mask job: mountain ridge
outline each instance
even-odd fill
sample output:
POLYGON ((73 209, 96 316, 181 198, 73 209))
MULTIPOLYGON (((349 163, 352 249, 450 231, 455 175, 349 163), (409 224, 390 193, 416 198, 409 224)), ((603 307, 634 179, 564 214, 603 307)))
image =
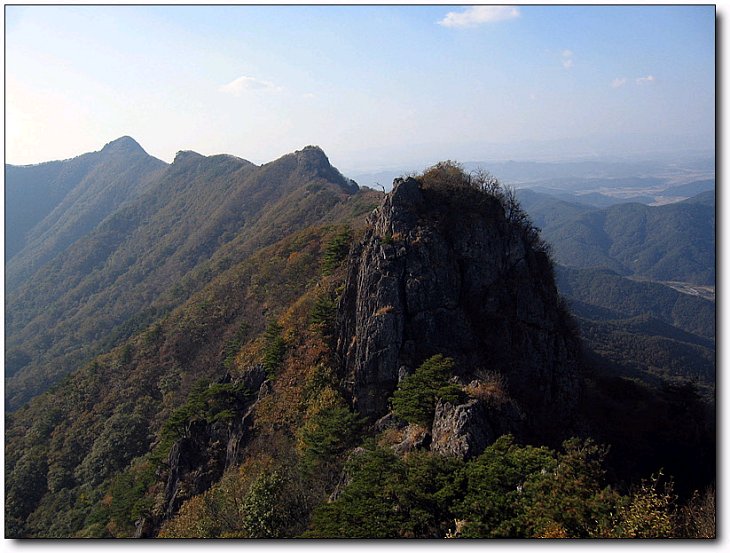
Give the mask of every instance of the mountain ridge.
MULTIPOLYGON (((24 273, 9 267, 12 286, 8 289, 6 319, 8 350, 21 354, 15 358, 31 357, 38 370, 42 352, 46 368, 52 356, 58 359, 54 373, 62 376, 89 356, 80 349, 101 340, 100 332, 111 335, 140 309, 160 314, 181 300, 166 293, 166 288, 230 243, 236 254, 229 252, 228 257, 244 257, 259 248, 275 242, 290 231, 326 219, 337 206, 356 195, 356 203, 366 196, 359 194, 357 185, 332 168, 322 150, 306 149, 260 167, 232 156, 187 154, 162 170, 144 192, 110 213, 90 232, 68 245, 44 264, 31 265, 24 273), (98 321, 95 331, 81 323, 89 317, 98 321), (39 344, 49 340, 53 346, 49 349, 39 344)), ((10 407, 17 407, 22 399, 57 378, 49 375, 33 377, 22 368, 15 370, 5 389, 11 396, 10 407)))
POLYGON ((397 180, 390 195, 359 188, 332 166, 321 148, 307 147, 260 166, 232 156, 188 153, 166 168, 144 193, 121 206, 43 267, 8 297, 6 378, 6 535, 16 537, 345 537, 546 536, 556 528, 570 536, 625 536, 626 506, 644 500, 638 484, 661 467, 676 480, 683 507, 714 478, 712 398, 714 347, 709 319, 715 304, 653 283, 633 281, 611 271, 555 267, 548 246, 512 191, 485 173, 468 174, 456 163, 444 161, 416 176, 397 180), (584 520, 563 525, 570 505, 581 505, 584 520), (482 507, 486 502, 509 527, 495 525, 482 507), (578 298, 579 317, 572 319, 565 297, 578 298), (612 445, 610 455, 591 438, 612 445), (612 291, 602 304, 595 291, 612 291), (558 294, 556 273, 567 295, 558 294))

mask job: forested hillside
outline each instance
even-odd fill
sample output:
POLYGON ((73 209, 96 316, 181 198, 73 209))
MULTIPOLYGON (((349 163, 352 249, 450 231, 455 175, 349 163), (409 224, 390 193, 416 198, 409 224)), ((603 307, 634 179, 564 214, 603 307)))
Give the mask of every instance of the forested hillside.
POLYGON ((526 208, 548 242, 552 244, 556 261, 563 265, 582 268, 608 268, 620 274, 660 281, 672 280, 715 285, 715 212, 713 191, 701 193, 701 202, 692 198, 682 202, 652 207, 636 203, 616 205, 603 209, 568 202, 529 190, 520 193, 526 208))
POLYGON ((122 203, 142 193, 166 164, 150 156, 131 138, 123 137, 106 145, 101 151, 86 154, 70 160, 49 162, 31 166, 6 166, 5 192, 6 212, 6 287, 13 289, 37 268, 53 257, 74 241, 91 230, 122 203))
MULTIPOLYGON (((511 191, 485 172, 467 174, 457 163, 445 162, 397 182, 389 195, 360 188, 333 168, 320 148, 309 147, 259 167, 239 158, 182 152, 135 196, 131 196, 32 275, 6 297, 6 537, 431 537, 714 537, 715 430, 714 425, 714 304, 657 284, 635 282, 610 271, 556 267, 544 236, 511 191)), ((596 213, 567 205, 577 219, 596 213)), ((559 217, 543 213, 559 227, 559 217)))
POLYGON ((95 227, 38 268, 17 287, 8 289, 6 304, 6 346, 12 361, 6 373, 7 406, 14 409, 31 397, 44 390, 94 355, 108 349, 181 303, 223 269, 298 229, 370 209, 374 203, 332 167, 318 148, 308 148, 260 167, 228 155, 206 157, 192 152, 182 152, 137 198, 122 204, 95 227))

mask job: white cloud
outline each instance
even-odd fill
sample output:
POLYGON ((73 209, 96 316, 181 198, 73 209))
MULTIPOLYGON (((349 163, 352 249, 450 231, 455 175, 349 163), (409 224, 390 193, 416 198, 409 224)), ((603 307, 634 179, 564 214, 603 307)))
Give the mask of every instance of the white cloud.
POLYGON ((628 80, 624 77, 618 77, 614 79, 613 79, 611 83, 611 87, 614 88, 619 88, 625 85, 627 81, 628 80))
POLYGON ((282 88, 269 81, 267 81, 248 76, 241 76, 226 84, 219 86, 218 90, 221 92, 237 96, 243 92, 249 90, 267 90, 279 92, 282 88))
POLYGON ((562 64, 565 69, 569 70, 574 66, 573 53, 571 50, 567 49, 561 53, 562 59, 562 64))
POLYGON ((448 12, 446 16, 438 22, 439 25, 452 28, 465 28, 478 26, 484 24, 507 20, 516 18, 520 16, 520 12, 518 8, 513 6, 471 6, 460 12, 448 12))
POLYGON ((639 85, 648 84, 655 82, 655 78, 653 75, 649 75, 645 77, 640 77, 636 79, 636 83, 639 85))

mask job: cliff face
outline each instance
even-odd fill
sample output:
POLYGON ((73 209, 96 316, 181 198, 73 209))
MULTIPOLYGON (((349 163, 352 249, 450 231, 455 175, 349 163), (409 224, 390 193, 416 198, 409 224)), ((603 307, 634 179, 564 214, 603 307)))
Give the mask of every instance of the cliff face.
POLYGON ((531 239, 523 224, 513 219, 498 198, 476 189, 425 188, 418 180, 395 180, 394 189, 371 215, 365 237, 350 257, 346 287, 340 306, 337 333, 337 352, 341 362, 341 375, 357 409, 372 420, 385 414, 400 378, 411 373, 427 358, 438 353, 456 359, 455 375, 463 385, 492 372, 503 377, 510 400, 514 400, 524 415, 507 424, 507 431, 534 437, 569 423, 580 390, 575 370, 580 347, 567 312, 561 306, 548 256, 531 239))

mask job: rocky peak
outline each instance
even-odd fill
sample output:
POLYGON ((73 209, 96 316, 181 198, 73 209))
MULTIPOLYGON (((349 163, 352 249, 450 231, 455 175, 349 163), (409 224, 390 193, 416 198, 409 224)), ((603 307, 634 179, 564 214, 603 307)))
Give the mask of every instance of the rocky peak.
POLYGON ((393 189, 369 218, 366 234, 350 257, 347 280, 338 315, 337 352, 341 362, 341 374, 356 409, 373 420, 388 412, 390 398, 401 377, 414 371, 424 360, 438 353, 455 359, 457 380, 465 383, 488 371, 503 375, 508 394, 525 413, 525 427, 505 430, 531 436, 568 424, 580 391, 575 370, 580 345, 572 329, 570 318, 562 306, 553 280, 551 263, 546 253, 536 246, 524 221, 513 221, 503 199, 473 188, 425 187, 418 178, 396 179, 393 189))
POLYGON ((301 163, 309 163, 313 165, 325 167, 330 165, 329 159, 321 148, 316 145, 309 145, 300 150, 295 151, 294 154, 301 163))
POLYGON ((101 151, 105 153, 124 153, 128 154, 133 153, 146 153, 142 147, 132 138, 128 136, 124 136, 106 144, 101 151))
POLYGON ((318 146, 309 145, 291 154, 295 158, 297 165, 297 172, 307 179, 323 179, 337 184, 348 193, 355 193, 358 189, 358 185, 353 181, 343 176, 336 168, 332 166, 328 158, 322 149, 318 146))
POLYGON ((185 150, 183 151, 179 151, 177 152, 173 161, 173 165, 177 165, 193 161, 201 161, 206 157, 192 150, 185 150))

